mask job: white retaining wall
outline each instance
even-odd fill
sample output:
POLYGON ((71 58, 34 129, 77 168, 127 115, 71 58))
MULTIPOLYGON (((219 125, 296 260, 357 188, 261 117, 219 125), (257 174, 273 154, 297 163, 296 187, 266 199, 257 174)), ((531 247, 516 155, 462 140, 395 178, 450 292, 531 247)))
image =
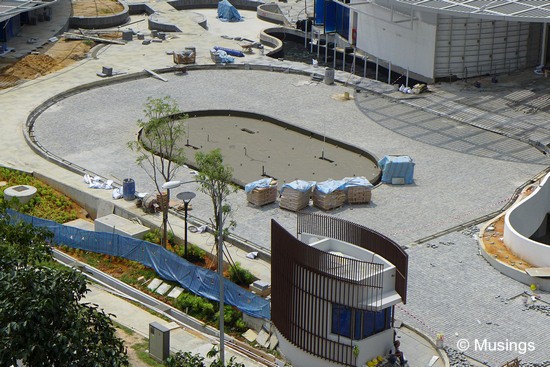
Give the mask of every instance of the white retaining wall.
POLYGON ((550 211, 550 183, 548 182, 550 175, 549 173, 541 182, 539 186, 529 197, 513 206, 507 213, 505 217, 504 234, 504 243, 509 249, 528 262, 537 267, 550 267, 550 245, 543 244, 529 239, 537 230, 543 222, 550 211))

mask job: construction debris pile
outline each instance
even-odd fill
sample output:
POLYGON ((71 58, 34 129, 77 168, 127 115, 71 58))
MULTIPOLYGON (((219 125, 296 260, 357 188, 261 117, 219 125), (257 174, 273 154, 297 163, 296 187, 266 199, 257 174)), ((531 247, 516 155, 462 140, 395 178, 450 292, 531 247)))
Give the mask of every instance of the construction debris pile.
POLYGON ((423 93, 428 91, 427 85, 418 83, 419 84, 415 84, 412 88, 402 85, 399 87, 399 91, 405 94, 418 94, 423 93))

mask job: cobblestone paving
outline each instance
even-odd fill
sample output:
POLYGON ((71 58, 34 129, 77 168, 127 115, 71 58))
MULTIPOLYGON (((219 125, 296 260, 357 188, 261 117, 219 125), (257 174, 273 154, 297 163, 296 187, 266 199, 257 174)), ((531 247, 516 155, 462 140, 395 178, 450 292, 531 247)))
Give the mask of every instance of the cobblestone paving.
MULTIPOLYGON (((472 235, 473 230, 463 233, 452 233, 426 244, 416 246, 408 250, 409 258, 408 304, 397 307, 396 317, 434 337, 437 332, 445 334, 445 344, 451 348, 458 349, 460 339, 468 340, 469 347, 464 353, 480 361, 487 362, 492 366, 498 366, 517 357, 525 363, 549 363, 548 346, 550 342, 548 331, 550 324, 548 313, 534 308, 540 307, 545 311, 548 304, 540 301, 532 305, 524 305, 524 292, 531 293, 529 287, 504 276, 490 266, 479 253, 476 234, 472 235), (504 343, 504 351, 476 350, 476 341, 480 347, 485 339, 490 347, 499 342, 504 343), (533 343, 534 350, 523 351, 519 343, 517 348, 509 342, 523 343, 533 343)), ((550 295, 542 292, 542 300, 550 303, 550 295)))
MULTIPOLYGON (((334 210, 330 214, 366 225, 404 244, 494 211, 501 207, 512 194, 515 188, 542 170, 543 165, 504 161, 454 151, 411 139, 365 117, 365 109, 374 114, 382 110, 380 97, 368 97, 359 110, 353 101, 343 102, 333 97, 350 90, 345 87, 312 82, 309 77, 298 75, 247 70, 206 70, 189 72, 187 76, 170 76, 166 83, 153 79, 143 79, 90 90, 62 100, 38 118, 35 134, 42 145, 59 156, 110 179, 135 178, 137 190, 152 192, 153 188, 149 178, 135 163, 135 157, 126 146, 126 142, 135 139, 137 131, 135 121, 140 118, 143 104, 148 96, 169 95, 177 99, 184 110, 232 109, 257 112, 323 134, 369 151, 379 158, 387 154, 410 154, 416 162, 415 184, 406 186, 381 185, 374 190, 372 203, 368 205, 347 206, 334 210), (71 139, 65 139, 58 131, 71 131, 71 139), (415 226, 404 225, 414 219, 415 226)), ((279 210, 276 204, 258 208, 249 207, 242 192, 230 198, 237 221, 236 234, 269 248, 269 222, 273 218, 291 230, 295 230, 295 213, 279 210)), ((206 219, 211 216, 211 205, 205 196, 199 195, 193 201, 193 215, 206 219)), ((490 151, 494 155, 506 155, 505 149, 495 147, 490 151)), ((186 170, 181 173, 182 180, 194 178, 186 170)), ((485 133, 484 142, 501 137, 485 133)), ((524 145, 522 149, 533 154, 537 150, 524 145)), ((429 120, 431 116, 421 110, 418 114, 429 120)), ((190 186, 180 190, 194 189, 190 186)))

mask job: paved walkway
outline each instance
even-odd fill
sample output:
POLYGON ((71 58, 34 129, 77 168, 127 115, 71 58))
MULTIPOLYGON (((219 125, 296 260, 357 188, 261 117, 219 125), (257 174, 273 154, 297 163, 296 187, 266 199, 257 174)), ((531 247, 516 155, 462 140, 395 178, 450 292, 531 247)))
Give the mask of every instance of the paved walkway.
MULTIPOLYGON (((133 330, 145 338, 149 338, 149 323, 156 322, 165 326, 169 324, 166 320, 155 315, 111 293, 96 285, 89 285, 90 291, 85 297, 85 301, 100 305, 106 313, 110 313, 116 315, 114 321, 133 330)), ((212 347, 218 344, 218 340, 189 329, 174 326, 170 331, 170 348, 172 352, 185 351, 189 351, 194 354, 199 354, 205 358, 212 347)), ((236 361, 244 364, 248 367, 255 367, 264 366, 264 364, 260 363, 229 348, 226 348, 226 362, 234 356, 236 361)))
MULTIPOLYGON (((136 167, 124 143, 133 138, 132 123, 139 116, 144 97, 169 94, 181 101, 182 107, 195 109, 221 107, 276 113, 278 117, 317 132, 327 129, 327 135, 367 149, 379 156, 386 154, 410 154, 416 161, 415 186, 381 186, 374 191, 372 205, 339 208, 331 214, 367 225, 404 244, 498 209, 511 195, 514 189, 548 166, 548 159, 526 144, 488 132, 482 132, 458 123, 460 108, 454 104, 446 112, 452 119, 441 118, 442 111, 433 112, 433 106, 454 102, 463 97, 467 103, 472 103, 471 91, 452 90, 438 91, 416 100, 414 106, 388 102, 393 92, 385 85, 365 80, 359 82, 378 94, 360 94, 353 103, 336 101, 330 96, 344 92, 344 87, 313 83, 305 76, 267 72, 225 70, 221 68, 214 71, 192 71, 184 77, 169 76, 167 84, 151 78, 82 93, 61 102, 42 116, 37 126, 41 142, 64 158, 110 178, 135 177, 139 190, 149 190, 146 179, 136 167), (60 121, 56 111, 64 111, 60 121)), ((397 317, 411 323, 434 338, 435 332, 443 332, 452 347, 462 334, 469 340, 483 338, 497 342, 507 338, 513 341, 536 342, 536 349, 519 356, 524 362, 544 362, 547 358, 543 349, 550 341, 542 326, 548 321, 546 315, 535 311, 525 311, 513 301, 501 301, 528 289, 498 273, 479 257, 475 242, 470 236, 454 233, 433 242, 438 248, 420 246, 410 249, 409 303, 398 311, 397 317), (450 241, 455 244, 446 246, 438 243, 450 241)), ((84 60, 65 70, 0 92, 3 131, 0 141, 4 149, 0 153, 0 164, 27 170, 34 170, 55 178, 79 190, 86 190, 80 177, 38 156, 26 145, 22 132, 28 114, 43 101, 69 88, 98 80, 96 73, 104 66, 112 66, 116 71, 133 72, 173 65, 166 51, 192 46, 198 47, 198 63, 210 63, 208 51, 214 44, 236 47, 237 42, 194 28, 165 42, 145 46, 138 42, 131 42, 124 46, 109 46, 98 49, 97 58, 84 60)), ((270 206, 259 209, 247 206, 243 194, 232 197, 239 235, 269 248, 269 219, 274 218, 291 230, 295 227, 295 215, 270 206)), ((546 145, 545 128, 538 123, 539 110, 529 114, 510 115, 506 123, 514 128, 513 138, 521 133, 546 145), (527 134, 536 125, 536 134, 527 134)), ((513 351, 489 352, 468 350, 469 354, 494 366, 519 355, 513 351)), ((273 60, 257 54, 244 58, 249 64, 279 65, 312 72, 311 66, 273 60)), ((238 35, 257 40, 256 28, 247 25, 261 23, 251 13, 244 23, 224 24, 219 27, 238 27, 238 35)), ((205 219, 211 216, 207 198, 199 196, 194 199, 194 214, 205 219)), ((108 199, 111 193, 94 191, 93 195, 108 199)), ((540 96, 546 96, 546 90, 540 89, 534 92, 540 96)), ((348 80, 347 76, 337 72, 337 78, 348 80)), ((466 122, 474 124, 475 118, 470 116, 466 122)), ((182 172, 182 178, 191 177, 188 172, 182 172)), ((483 105, 490 112, 495 108, 483 105)), ((522 89, 514 93, 529 93, 522 89)))

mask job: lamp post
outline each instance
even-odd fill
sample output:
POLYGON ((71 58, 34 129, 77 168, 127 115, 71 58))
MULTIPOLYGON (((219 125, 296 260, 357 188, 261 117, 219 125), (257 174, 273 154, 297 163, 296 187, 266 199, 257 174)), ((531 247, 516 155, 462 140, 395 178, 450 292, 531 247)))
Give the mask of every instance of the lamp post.
MULTIPOLYGON (((220 361, 223 366, 225 366, 224 327, 224 288, 223 265, 223 227, 222 222, 223 218, 222 201, 222 196, 218 194, 217 212, 219 225, 218 226, 218 263, 219 285, 219 323, 220 355, 220 361)), ((203 183, 210 185, 207 181, 194 180, 192 181, 169 181, 163 184, 162 188, 167 190, 179 187, 183 184, 194 183, 203 183)))
POLYGON ((188 242, 187 238, 188 234, 188 206, 190 202, 196 195, 195 193, 191 192, 181 192, 176 195, 177 198, 183 201, 184 205, 184 216, 185 214, 184 220, 185 224, 184 245, 185 252, 184 255, 187 260, 188 256, 188 242))

